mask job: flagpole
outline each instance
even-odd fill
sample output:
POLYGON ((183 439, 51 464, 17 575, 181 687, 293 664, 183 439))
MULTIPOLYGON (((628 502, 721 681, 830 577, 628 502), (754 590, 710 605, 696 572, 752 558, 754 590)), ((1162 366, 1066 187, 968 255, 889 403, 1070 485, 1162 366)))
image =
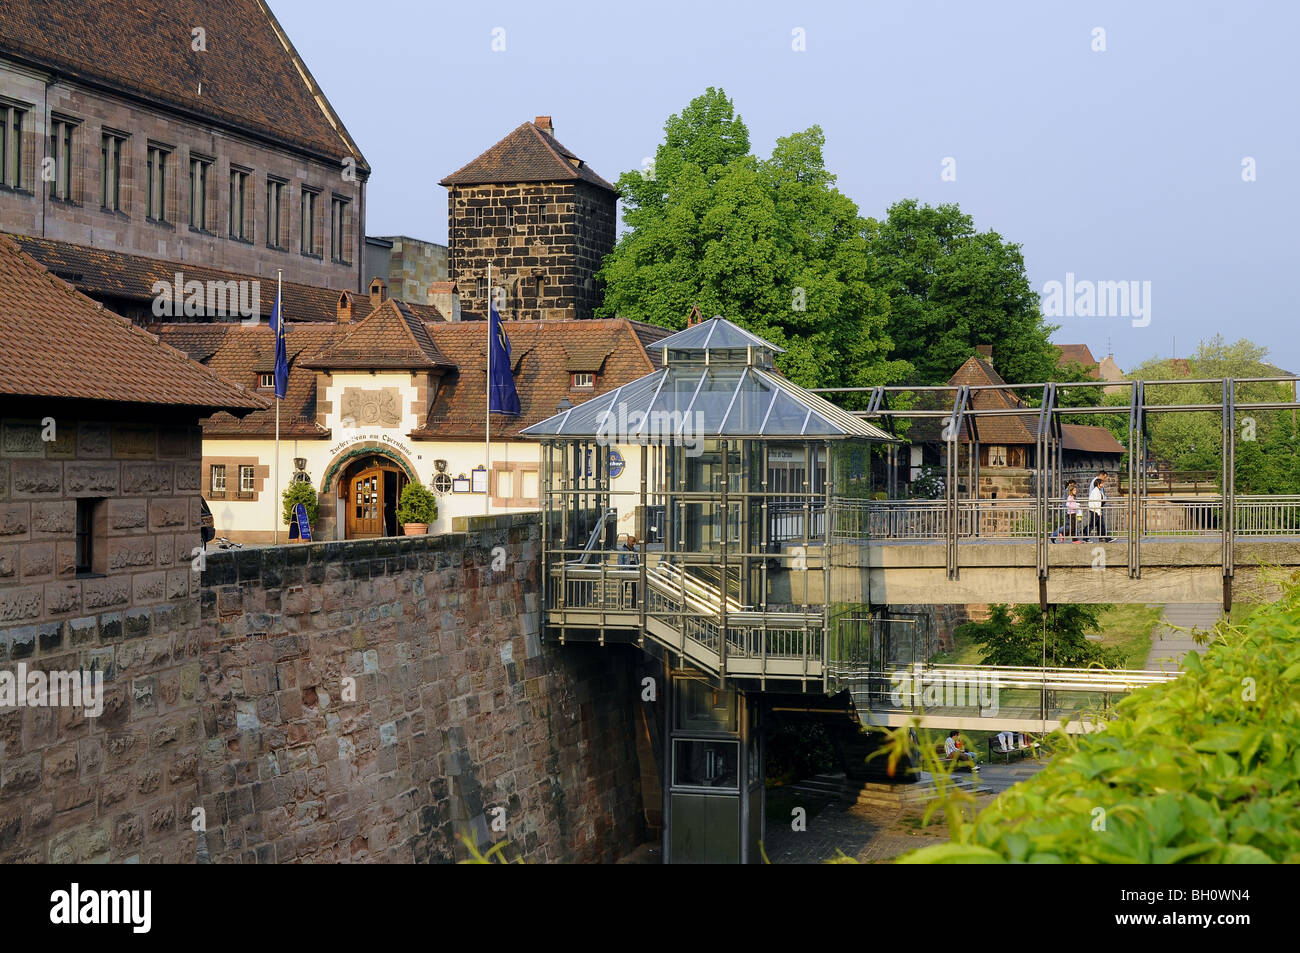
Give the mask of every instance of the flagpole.
MULTIPOLYGON (((273 517, 273 544, 278 545, 278 531, 280 515, 274 511, 278 499, 279 489, 280 420, 280 405, 282 400, 277 393, 276 398, 274 468, 274 489, 272 495, 273 517)), ((282 288, 282 270, 277 268, 277 295, 276 302, 279 312, 277 319, 275 331, 277 338, 283 333, 284 318, 281 294, 282 288)))
POLYGON ((492 354, 493 346, 491 320, 493 301, 493 291, 491 281, 491 263, 489 259, 487 270, 487 294, 488 300, 487 323, 487 371, 485 397, 485 461, 486 475, 485 498, 485 515, 490 515, 491 481, 490 440, 490 427, 492 372, 492 354))

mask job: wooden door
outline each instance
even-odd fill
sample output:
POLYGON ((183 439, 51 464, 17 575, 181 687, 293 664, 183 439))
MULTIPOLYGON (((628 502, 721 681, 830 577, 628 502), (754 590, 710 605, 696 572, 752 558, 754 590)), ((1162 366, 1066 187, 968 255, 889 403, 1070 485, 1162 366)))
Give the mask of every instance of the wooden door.
POLYGON ((349 538, 375 537, 384 535, 383 504, 383 469, 373 468, 361 472, 353 478, 348 499, 348 521, 347 534, 349 538))

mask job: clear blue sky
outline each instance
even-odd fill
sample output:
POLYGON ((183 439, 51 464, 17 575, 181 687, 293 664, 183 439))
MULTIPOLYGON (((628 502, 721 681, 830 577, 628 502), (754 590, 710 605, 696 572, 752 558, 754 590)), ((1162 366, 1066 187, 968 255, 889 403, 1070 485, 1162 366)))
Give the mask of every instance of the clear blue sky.
POLYGON ((1299 4, 1277 0, 1051 3, 1040 0, 939 0, 829 4, 816 2, 496 3, 489 5, 402 0, 269 0, 272 7, 371 164, 366 231, 446 242, 446 191, 436 183, 525 120, 550 113, 559 139, 610 181, 655 153, 665 119, 709 85, 724 87, 747 124, 756 153, 767 155, 777 137, 819 123, 827 134, 827 164, 864 215, 879 216, 898 198, 959 203, 978 224, 1022 245, 1034 289, 1073 273, 1079 281, 1151 281, 1150 324, 1136 328, 1128 317, 1060 317, 1057 343, 1086 342, 1100 358, 1110 341, 1124 369, 1152 356, 1186 355, 1205 336, 1248 337, 1268 347, 1276 364, 1300 372, 1295 223, 1300 206, 1300 129, 1297 125, 1299 4), (940 180, 944 157, 955 158, 956 181, 940 180), (1243 158, 1255 159, 1256 181, 1242 181, 1243 158), (493 29, 504 28, 506 50, 493 53, 493 29), (793 29, 804 29, 806 51, 792 50, 793 29), (1106 52, 1093 52, 1096 27, 1104 28, 1106 52))

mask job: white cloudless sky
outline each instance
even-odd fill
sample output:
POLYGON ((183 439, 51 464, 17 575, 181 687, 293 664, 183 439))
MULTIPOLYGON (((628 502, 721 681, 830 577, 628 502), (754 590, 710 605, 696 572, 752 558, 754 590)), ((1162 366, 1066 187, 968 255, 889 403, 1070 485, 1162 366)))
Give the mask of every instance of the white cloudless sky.
POLYGON ((1137 328, 1129 317, 1058 317, 1057 343, 1087 343, 1099 358, 1111 348, 1124 369, 1153 356, 1187 356, 1204 337, 1252 338, 1282 367, 1300 372, 1296 220, 1300 205, 1300 130, 1298 123, 1300 4, 1279 0, 1052 3, 1037 0, 894 0, 890 2, 593 2, 464 4, 418 0, 268 0, 373 169, 368 188, 367 232, 447 241, 446 191, 436 183, 526 120, 549 113, 559 139, 611 182, 655 153, 665 119, 710 85, 724 88, 748 126, 754 151, 766 156, 778 137, 819 123, 827 135, 826 163, 864 215, 879 217, 899 198, 958 203, 978 225, 1022 246, 1033 288, 1064 279, 1151 282, 1150 323, 1137 328), (956 181, 940 178, 947 157, 955 160, 956 181), (1242 163, 1254 159, 1256 181, 1243 182, 1242 163), (504 51, 491 49, 497 28, 504 30, 504 51), (795 29, 802 29, 807 49, 793 50, 795 29), (1094 51, 1097 27, 1104 30, 1105 52, 1094 51))

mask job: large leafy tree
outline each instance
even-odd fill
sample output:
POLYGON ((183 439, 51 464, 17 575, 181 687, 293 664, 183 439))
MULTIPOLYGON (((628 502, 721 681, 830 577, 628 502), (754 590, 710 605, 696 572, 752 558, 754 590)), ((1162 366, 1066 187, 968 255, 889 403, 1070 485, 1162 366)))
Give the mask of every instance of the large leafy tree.
MULTIPOLYGON (((1145 388, 1148 404, 1216 404, 1214 411, 1148 413, 1148 449, 1152 456, 1178 470, 1206 470, 1218 474, 1223 463, 1222 412, 1217 409, 1222 400, 1222 384, 1167 383, 1145 388)), ((1236 491, 1251 494, 1295 493, 1300 483, 1300 432, 1294 411, 1248 410, 1238 412, 1235 424, 1236 491)), ((1156 357, 1133 369, 1127 376, 1132 380, 1161 381, 1235 378, 1235 401, 1263 403, 1293 401, 1292 387, 1284 383, 1255 382, 1242 384, 1242 379, 1279 376, 1279 369, 1266 361, 1267 349, 1244 339, 1229 344, 1219 335, 1201 343, 1185 364, 1156 357)))
POLYGON ((994 231, 977 232, 972 219, 953 203, 932 207, 908 198, 893 205, 883 221, 871 221, 868 233, 869 266, 866 277, 873 288, 890 297, 890 331, 895 357, 909 361, 915 368, 914 383, 945 384, 957 367, 981 345, 993 345, 997 371, 1008 383, 1029 383, 1061 378, 1057 365, 1060 353, 1048 340, 1055 327, 1043 322, 1037 295, 1029 283, 1019 245, 1007 242, 994 231))
POLYGON ((748 130, 723 91, 710 88, 667 122, 651 169, 624 173, 619 180, 627 229, 599 273, 607 288, 601 315, 617 315, 680 329, 694 305, 708 318, 719 313, 786 349, 778 364, 793 381, 805 386, 865 386, 902 380, 911 374, 910 364, 889 358, 892 345, 887 331, 888 301, 868 281, 867 224, 852 201, 837 189, 823 159, 824 133, 816 126, 780 139, 769 159, 750 155, 748 130))
POLYGON ((1118 650, 1104 648, 1085 637, 1100 630, 1100 610, 1104 607, 1076 604, 1051 605, 1045 620, 1037 605, 1008 606, 999 604, 991 607, 987 621, 965 623, 957 628, 956 636, 969 639, 982 646, 982 664, 1012 666, 1038 666, 1044 664, 1055 667, 1085 667, 1094 663, 1117 668, 1123 661, 1118 650))

